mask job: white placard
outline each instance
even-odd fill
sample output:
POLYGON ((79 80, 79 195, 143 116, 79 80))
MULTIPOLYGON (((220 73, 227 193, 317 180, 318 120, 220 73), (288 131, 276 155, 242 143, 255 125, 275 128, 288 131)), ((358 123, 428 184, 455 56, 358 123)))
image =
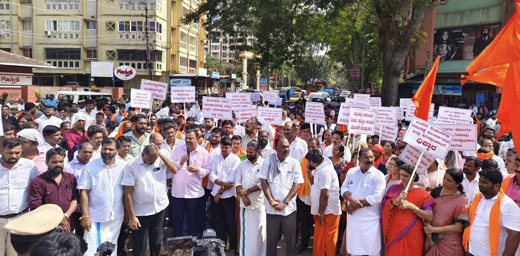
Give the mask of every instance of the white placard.
MULTIPOLYGON (((422 151, 410 145, 407 145, 403 150, 399 156, 399 158, 405 162, 405 163, 413 165, 416 166, 421 152, 422 151)), ((423 173, 427 172, 427 170, 433 163, 437 159, 433 155, 426 153, 424 153, 420 163, 417 167, 417 172, 419 173, 423 173)))
MULTIPOLYGON (((383 141, 383 140, 392 141, 392 142, 396 140, 399 129, 397 126, 382 126, 382 129, 380 128, 381 126, 380 125, 376 125, 375 130, 375 134, 380 136, 380 140, 383 141), (379 132, 381 129, 381 135, 379 132)), ((379 115, 378 113, 378 117, 379 119, 379 115)))
POLYGON ((193 86, 172 86, 171 89, 171 102, 174 103, 186 103, 195 102, 195 87, 193 86))
POLYGON ((140 108, 149 109, 151 108, 153 99, 152 98, 152 92, 147 90, 131 89, 131 93, 130 102, 131 103, 130 107, 135 108, 140 108))
POLYGON ((338 115, 337 124, 344 125, 348 125, 349 123, 350 113, 350 109, 363 109, 368 110, 371 108, 367 105, 363 104, 364 105, 355 104, 341 103, 340 108, 338 115))
MULTIPOLYGON (((406 111, 406 116, 405 120, 407 121, 411 121, 415 116, 414 114, 417 107, 416 106, 413 102, 408 106, 408 107, 406 111)), ((431 103, 428 115, 428 121, 433 119, 435 104, 433 103, 431 103)))
POLYGON ((280 97, 275 101, 277 102, 273 105, 278 106, 282 106, 283 102, 283 98, 280 98, 280 97))
POLYGON ((223 98, 215 97, 203 97, 203 114, 204 118, 214 118, 226 120, 232 120, 232 109, 231 100, 223 98))
POLYGON ((397 110, 397 118, 398 120, 402 120, 405 119, 404 113, 404 109, 399 107, 391 107, 394 108, 397 110))
POLYGON ((377 116, 377 113, 371 111, 358 109, 350 109, 350 115, 348 127, 349 134, 358 134, 375 135, 375 124, 377 116))
POLYGON ((239 110, 251 110, 252 101, 251 100, 251 93, 226 93, 226 98, 232 100, 232 107, 235 112, 235 113, 239 110))
POLYGON ((257 92, 255 92, 251 94, 251 100, 252 102, 261 101, 261 98, 259 93, 257 92))
POLYGON ((274 92, 264 91, 263 94, 263 101, 266 101, 270 103, 271 104, 275 104, 278 98, 278 94, 274 92))
POLYGON ((405 109, 411 104, 414 105, 414 103, 413 103, 411 98, 402 98, 400 99, 400 103, 399 107, 405 109))
POLYGON ((450 148, 451 142, 454 136, 453 134, 445 131, 441 128, 437 126, 423 120, 419 118, 414 118, 410 124, 404 138, 404 141, 421 150, 426 153, 429 153, 442 160, 444 160, 446 155, 450 148))
POLYGON ((393 126, 397 126, 397 110, 396 108, 386 107, 371 107, 370 110, 376 112, 377 116, 376 125, 393 126))
POLYGON ((257 117, 258 121, 263 124, 267 124, 280 125, 282 124, 282 115, 283 109, 279 108, 259 107, 258 106, 257 117))
POLYGON ((438 124, 437 126, 447 132, 454 134, 454 138, 451 142, 450 150, 457 151, 477 151, 477 144, 478 140, 477 131, 477 124, 438 124))
POLYGON ((364 101, 348 98, 346 98, 345 103, 351 105, 361 105, 370 106, 370 102, 368 101, 364 101))
POLYGON ((382 105, 381 97, 370 97, 370 106, 373 107, 381 107, 382 105))
POLYGON ((251 109, 247 110, 243 110, 235 111, 236 121, 238 123, 244 123, 251 118, 258 116, 257 115, 257 106, 252 104, 251 109))
POLYGON ((353 99, 356 100, 367 102, 370 102, 370 94, 354 94, 353 99))
POLYGON ((323 103, 315 102, 307 102, 305 108, 305 122, 308 123, 320 124, 324 125, 326 124, 323 103))
POLYGON ((91 67, 90 65, 91 71, 91 77, 113 77, 114 71, 114 63, 112 62, 91 62, 91 67))
POLYGON ((146 90, 151 91, 153 99, 166 100, 167 93, 168 87, 168 83, 166 83, 155 81, 143 79, 141 81, 141 85, 140 89, 142 90, 146 90))
POLYGON ((439 123, 446 124, 467 124, 470 122, 471 118, 472 110, 466 109, 452 108, 440 106, 438 112, 437 122, 439 123))

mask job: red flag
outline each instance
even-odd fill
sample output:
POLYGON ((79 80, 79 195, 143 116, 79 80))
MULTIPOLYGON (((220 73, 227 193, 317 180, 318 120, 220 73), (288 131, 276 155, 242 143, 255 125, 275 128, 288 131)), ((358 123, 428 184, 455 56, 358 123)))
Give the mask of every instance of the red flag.
POLYGON ((429 110, 431 105, 433 90, 434 89, 438 66, 440 61, 440 57, 438 55, 432 68, 416 92, 412 99, 413 102, 417 107, 414 113, 415 116, 424 120, 428 121, 429 110))

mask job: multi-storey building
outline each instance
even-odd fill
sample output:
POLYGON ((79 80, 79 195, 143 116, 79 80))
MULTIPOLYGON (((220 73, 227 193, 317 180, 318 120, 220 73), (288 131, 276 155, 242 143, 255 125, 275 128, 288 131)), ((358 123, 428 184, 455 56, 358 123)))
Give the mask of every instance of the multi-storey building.
POLYGON ((44 61, 56 67, 52 70, 35 70, 34 84, 43 85, 62 85, 68 82, 77 82, 85 87, 92 83, 98 86, 123 86, 128 89, 140 85, 141 79, 149 79, 146 65, 148 57, 146 38, 147 33, 153 79, 159 81, 167 82, 171 74, 195 74, 198 68, 203 68, 204 62, 203 46, 204 42, 204 32, 199 22, 185 25, 180 22, 182 15, 199 6, 199 0, 0 0, 0 49, 44 61), (114 68, 123 65, 131 66, 136 69, 137 76, 133 79, 125 82, 102 77, 91 79, 91 62, 112 62, 114 68))
MULTIPOLYGON (((238 53, 234 49, 233 50, 228 42, 234 39, 224 40, 218 37, 209 38, 209 35, 205 41, 204 48, 205 54, 209 54, 213 56, 217 59, 224 62, 228 63, 231 65, 235 65, 235 59, 239 59, 238 53)), ((253 43, 254 37, 249 37, 245 43, 248 45, 252 45, 253 43)))

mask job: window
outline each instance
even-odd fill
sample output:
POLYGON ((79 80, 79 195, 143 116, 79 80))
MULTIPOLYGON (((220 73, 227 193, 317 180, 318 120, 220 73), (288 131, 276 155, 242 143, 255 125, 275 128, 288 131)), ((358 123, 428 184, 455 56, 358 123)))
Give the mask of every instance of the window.
POLYGON ((111 21, 107 21, 106 24, 106 30, 109 31, 114 31, 115 29, 115 22, 111 21))
POLYGON ((87 50, 87 57, 85 58, 90 59, 97 59, 97 50, 87 50))
POLYGON ((10 21, 4 21, 0 20, 0 31, 10 30, 10 21))
POLYGON ((87 21, 87 30, 97 30, 97 21, 87 21))
POLYGON ((180 57, 180 66, 188 67, 186 66, 188 66, 188 59, 185 57, 180 57))
POLYGON ((0 3, 0 10, 5 10, 3 9, 7 10, 10 9, 10 4, 8 3, 0 3))
POLYGON ((79 10, 79 4, 74 4, 74 8, 75 10, 79 10))
POLYGON ((24 48, 23 50, 22 48, 22 55, 29 58, 32 58, 32 49, 28 48, 24 48))
POLYGON ((156 22, 152 22, 154 21, 150 22, 149 23, 149 31, 151 32, 155 32, 156 30, 156 22))
POLYGON ((81 50, 79 49, 71 49, 51 48, 46 48, 46 59, 67 60, 81 60, 81 50))
POLYGON ((147 60, 147 56, 146 51, 142 50, 117 50, 117 59, 121 61, 123 60, 128 61, 145 61, 147 60))
POLYGON ((80 21, 59 21, 53 20, 51 21, 46 21, 46 30, 49 31, 80 31, 80 21))
POLYGON ((142 32, 140 31, 145 31, 143 30, 143 26, 144 22, 141 21, 137 21, 137 31, 142 32))
POLYGON ((195 60, 190 59, 189 62, 189 67, 192 68, 196 68, 197 66, 197 61, 195 60))
POLYGON ((219 51, 220 50, 220 46, 218 45, 212 45, 211 48, 212 51, 219 51))

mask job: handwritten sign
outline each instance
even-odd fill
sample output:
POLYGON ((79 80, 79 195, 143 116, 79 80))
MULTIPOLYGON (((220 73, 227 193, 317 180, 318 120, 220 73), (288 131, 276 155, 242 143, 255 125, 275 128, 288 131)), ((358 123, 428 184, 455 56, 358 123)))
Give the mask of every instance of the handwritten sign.
POLYGON ((271 104, 275 104, 278 98, 278 94, 274 92, 264 91, 263 94, 263 100, 269 102, 271 104))
POLYGON ((454 134, 454 138, 451 142, 450 150, 457 151, 477 151, 477 144, 478 140, 477 131, 477 124, 438 124, 437 126, 447 132, 454 134))
POLYGON ((354 97, 353 95, 354 100, 358 100, 366 102, 370 102, 370 94, 354 94, 354 97))
POLYGON ((168 89, 168 83, 164 83, 150 80, 142 79, 141 81, 141 85, 140 89, 143 90, 147 90, 152 92, 152 97, 153 99, 166 100, 167 93, 168 89))
MULTIPOLYGON (((415 116, 414 113, 416 109, 417 108, 415 104, 411 103, 413 104, 408 105, 408 107, 406 111, 406 116, 405 120, 407 121, 411 121, 415 116)), ((428 120, 432 120, 434 113, 435 104, 433 103, 431 103, 429 111, 428 120)))
POLYGON ((376 125, 392 126, 396 126, 397 124, 397 110, 396 108, 386 107, 371 107, 370 110, 376 112, 377 116, 376 125))
POLYGON ((235 112, 237 112, 237 110, 250 110, 251 108, 252 101, 251 100, 251 93, 226 93, 226 98, 232 100, 232 107, 235 112))
POLYGON ((410 124, 405 136, 404 141, 421 150, 426 153, 429 153, 442 160, 444 160, 446 155, 450 148, 451 142, 454 136, 453 134, 445 131, 441 128, 423 120, 419 118, 414 118, 410 124))
POLYGON ((283 109, 279 108, 258 107, 257 116, 258 121, 262 123, 262 124, 266 124, 281 125, 282 123, 282 113, 283 109))
MULTIPOLYGON (((421 152, 422 151, 410 145, 407 145, 399 156, 399 158, 405 162, 405 163, 410 164, 416 166, 421 152)), ((437 159, 432 155, 428 153, 424 153, 422 159, 421 157, 421 161, 417 167, 417 172, 419 173, 423 173, 427 172, 428 169, 433 163, 437 159)))
POLYGON ((254 102, 261 101, 261 97, 259 93, 257 92, 255 92, 251 94, 251 98, 252 102, 254 102))
POLYGON ((405 119, 404 113, 404 109, 399 107, 390 107, 396 109, 397 113, 397 118, 398 120, 402 120, 405 119))
POLYGON ((400 103, 399 107, 405 109, 409 108, 408 107, 408 105, 414 105, 414 103, 413 103, 411 98, 402 98, 400 99, 400 103))
MULTIPOLYGON (((399 129, 397 126, 382 126, 382 129, 380 125, 376 125, 375 130, 375 134, 380 136, 380 140, 385 141, 383 140, 394 141, 396 140, 399 129), (381 135, 380 133, 381 130, 381 135)), ((378 117, 379 119, 379 115, 378 113, 378 117)))
POLYGON ((382 105, 381 101, 381 97, 370 97, 370 106, 373 107, 381 107, 382 105))
POLYGON ((350 115, 348 129, 349 133, 354 134, 358 134, 375 135, 375 125, 377 113, 370 111, 358 109, 350 109, 350 115))
POLYGON ((203 97, 203 114, 204 118, 214 118, 228 120, 232 120, 232 107, 231 100, 229 99, 214 97, 203 97))
POLYGON ((467 124, 470 122, 471 118, 472 110, 455 108, 443 107, 439 107, 437 122, 438 120, 438 123, 447 124, 467 124))
POLYGON ((337 124, 346 125, 348 125, 349 124, 350 112, 351 109, 363 109, 368 110, 371 108, 367 105, 363 104, 355 104, 343 103, 340 105, 340 109, 338 115, 337 124))
POLYGON ((253 104, 249 110, 243 110, 235 111, 236 118, 236 122, 240 123, 244 123, 251 118, 256 117, 257 115, 257 106, 253 104))
POLYGON ((370 102, 368 101, 363 101, 349 98, 348 97, 345 101, 346 104, 353 105, 361 105, 370 106, 370 102))
POLYGON ((152 104, 152 92, 148 90, 131 89, 130 101, 131 105, 129 105, 133 108, 139 108, 150 109, 152 104))
POLYGON ((278 106, 282 106, 283 102, 283 98, 279 98, 281 97, 277 98, 276 103, 273 105, 278 106))
POLYGON ((323 103, 315 102, 308 102, 306 103, 305 112, 305 122, 308 123, 312 123, 325 125, 326 124, 323 103))
POLYGON ((184 103, 195 102, 195 87, 193 86, 172 86, 171 89, 171 102, 174 103, 184 103))

